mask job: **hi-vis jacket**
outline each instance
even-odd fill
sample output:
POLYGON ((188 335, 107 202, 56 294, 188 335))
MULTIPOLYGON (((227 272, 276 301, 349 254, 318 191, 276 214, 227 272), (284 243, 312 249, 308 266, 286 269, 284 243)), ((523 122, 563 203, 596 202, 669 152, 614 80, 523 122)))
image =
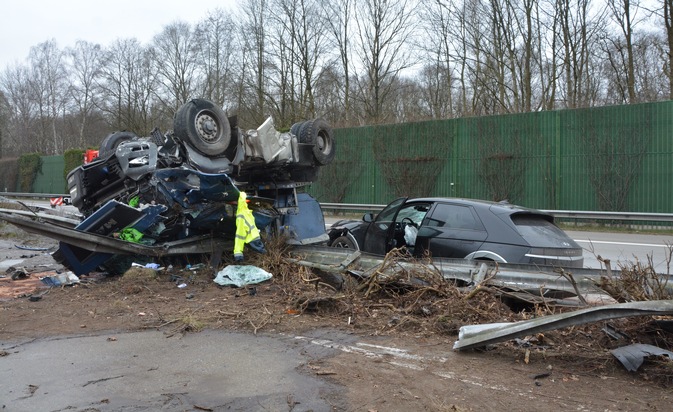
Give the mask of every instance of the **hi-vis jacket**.
POLYGON ((242 190, 239 195, 236 218, 236 233, 234 247, 234 256, 238 255, 242 255, 245 244, 249 243, 260 238, 260 233, 255 224, 255 221, 251 211, 249 209, 247 203, 247 194, 242 190))

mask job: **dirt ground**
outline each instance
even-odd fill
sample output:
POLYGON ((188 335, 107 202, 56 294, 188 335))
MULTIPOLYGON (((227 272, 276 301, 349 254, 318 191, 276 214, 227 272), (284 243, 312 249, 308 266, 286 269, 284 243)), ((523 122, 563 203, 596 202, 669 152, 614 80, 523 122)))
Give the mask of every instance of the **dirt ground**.
MULTIPOLYGON (((613 321, 609 324, 629 335, 626 341, 616 342, 600 330, 606 323, 564 329, 496 345, 488 350, 459 352, 451 351, 459 327, 465 324, 521 320, 533 316, 537 311, 514 311, 491 294, 483 292, 469 299, 456 288, 437 284, 429 288, 418 289, 389 285, 362 285, 350 280, 339 290, 322 283, 312 270, 287 263, 281 250, 257 263, 276 275, 273 279, 253 287, 238 288, 220 287, 213 282, 211 270, 190 270, 177 262, 170 270, 132 269, 121 276, 108 277, 98 272, 84 277, 74 286, 47 287, 38 279, 64 270, 47 253, 57 242, 27 233, 6 224, 0 224, 0 264, 19 258, 28 276, 12 280, 12 269, 2 268, 0 280, 0 341, 6 342, 66 335, 89 335, 158 328, 168 336, 219 328, 260 334, 301 336, 315 330, 333 330, 352 335, 365 348, 403 348, 403 352, 378 355, 345 347, 338 356, 309 363, 307 370, 346 387, 348 402, 354 411, 406 411, 559 410, 600 411, 635 410, 670 411, 673 364, 665 359, 649 359, 637 373, 629 373, 609 354, 609 349, 637 342, 658 344, 666 350, 673 337, 651 326, 651 319, 613 321)), ((339 347, 338 343, 317 343, 339 347)))

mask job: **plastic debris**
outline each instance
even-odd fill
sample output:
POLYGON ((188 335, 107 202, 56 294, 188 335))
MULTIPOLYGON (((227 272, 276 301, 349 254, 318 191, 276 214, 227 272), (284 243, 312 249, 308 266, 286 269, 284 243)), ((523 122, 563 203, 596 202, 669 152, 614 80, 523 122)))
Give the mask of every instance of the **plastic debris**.
POLYGON ((80 282, 80 279, 73 272, 69 271, 64 273, 60 273, 54 276, 48 276, 40 278, 41 282, 48 286, 65 286, 75 284, 80 282))
POLYGON ((251 284, 256 284, 268 280, 272 278, 272 274, 258 267, 247 265, 230 265, 219 271, 214 281, 216 283, 223 286, 233 286, 240 287, 251 284))
POLYGON ((148 263, 143 265, 143 264, 136 263, 132 263, 131 267, 139 267, 151 269, 156 270, 161 270, 164 268, 159 265, 160 264, 154 263, 148 263))

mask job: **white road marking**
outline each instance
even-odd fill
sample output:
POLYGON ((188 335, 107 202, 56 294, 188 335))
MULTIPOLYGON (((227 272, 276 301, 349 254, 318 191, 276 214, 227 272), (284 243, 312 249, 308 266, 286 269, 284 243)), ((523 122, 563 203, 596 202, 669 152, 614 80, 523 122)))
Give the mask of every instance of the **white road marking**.
POLYGON ((624 242, 604 241, 582 240, 576 240, 575 238, 575 242, 579 243, 602 244, 632 246, 655 247, 668 248, 668 245, 654 244, 648 244, 636 243, 624 242))
MULTIPOLYGON (((442 357, 434 357, 428 358, 418 355, 410 354, 408 350, 391 347, 382 346, 358 342, 354 345, 345 345, 324 339, 316 339, 300 336, 295 336, 295 339, 309 342, 316 345, 339 350, 346 353, 357 353, 369 358, 380 359, 390 357, 394 358, 386 361, 391 365, 413 370, 423 371, 427 368, 422 364, 433 363, 445 363, 449 359, 442 357), (417 361, 419 363, 412 363, 407 361, 417 361), (396 359, 400 358, 408 362, 396 359), (364 347, 371 348, 366 350, 364 347)), ((530 399, 537 399, 531 393, 527 393, 523 391, 516 391, 503 385, 496 385, 484 383, 469 378, 459 377, 453 372, 449 372, 435 371, 437 372, 430 372, 439 377, 450 380, 454 380, 466 384, 474 386, 513 394, 530 399)))

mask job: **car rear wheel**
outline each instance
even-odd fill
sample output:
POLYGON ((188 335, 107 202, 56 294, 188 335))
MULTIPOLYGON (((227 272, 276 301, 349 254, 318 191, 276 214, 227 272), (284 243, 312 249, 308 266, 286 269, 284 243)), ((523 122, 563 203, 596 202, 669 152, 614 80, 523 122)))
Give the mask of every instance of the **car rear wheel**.
POLYGON ((180 139, 188 143, 198 151, 207 156, 215 156, 220 155, 229 147, 231 140, 231 129, 230 124, 223 110, 210 101, 203 99, 194 99, 180 107, 175 116, 174 121, 174 135, 180 139))
POLYGON ((360 250, 359 249, 357 245, 350 237, 346 236, 341 236, 339 237, 338 237, 333 241, 331 245, 332 247, 341 248, 345 248, 349 249, 360 250))

